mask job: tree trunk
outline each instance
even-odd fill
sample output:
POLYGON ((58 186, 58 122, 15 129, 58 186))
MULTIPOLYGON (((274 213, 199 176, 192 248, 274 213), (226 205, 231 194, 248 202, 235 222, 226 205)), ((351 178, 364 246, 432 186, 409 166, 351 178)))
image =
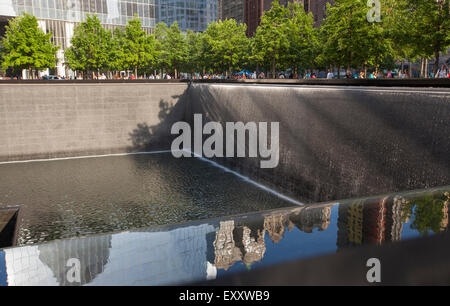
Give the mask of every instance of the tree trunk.
POLYGON ((421 64, 420 77, 423 78, 424 76, 424 61, 425 63, 423 56, 421 59, 421 64))
POLYGON ((336 78, 340 79, 340 74, 341 66, 342 65, 338 64, 338 77, 336 78))
MULTIPOLYGON (((436 41, 434 46, 435 56, 435 62, 433 70, 433 75, 437 75, 436 74, 439 69, 440 52, 441 46, 441 41, 437 40, 439 41, 436 41)), ((443 11, 443 9, 444 1, 441 1, 439 4, 439 15, 441 18, 443 11)), ((439 32, 441 29, 441 24, 438 24, 437 27, 436 31, 439 32)), ((448 3, 445 4, 448 5, 448 3)))
POLYGON ((135 66, 135 77, 137 80, 138 76, 138 68, 139 67, 135 66))
POLYGON ((276 79, 277 78, 276 75, 276 61, 275 56, 272 61, 272 78, 276 79))
POLYGON ((348 54, 347 70, 351 70, 351 66, 352 54, 350 51, 348 54))

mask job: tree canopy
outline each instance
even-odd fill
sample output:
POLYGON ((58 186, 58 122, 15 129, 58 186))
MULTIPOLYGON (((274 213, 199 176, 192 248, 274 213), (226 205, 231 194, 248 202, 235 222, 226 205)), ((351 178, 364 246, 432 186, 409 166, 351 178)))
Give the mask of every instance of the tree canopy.
MULTIPOLYGON (((254 69, 271 72, 272 77, 277 77, 278 70, 298 71, 330 67, 371 70, 393 69, 396 62, 436 59, 433 72, 437 72, 441 52, 445 52, 450 45, 450 31, 449 0, 381 0, 380 18, 369 18, 373 3, 366 0, 336 0, 326 6, 326 17, 319 28, 315 27, 312 13, 306 13, 304 7, 298 3, 281 4, 275 0, 269 10, 265 11, 253 37, 246 37, 246 24, 239 24, 233 18, 210 23, 204 32, 196 33, 192 31, 182 32, 176 22, 169 26, 164 23, 157 24, 153 32, 148 34, 142 27, 140 19, 136 16, 124 27, 107 30, 95 15, 87 16, 86 20, 76 26, 70 45, 65 51, 66 66, 89 76, 92 72, 128 70, 140 75, 158 69, 165 73, 172 73, 177 77, 180 72, 207 72, 232 74, 243 69, 254 69)), ((36 18, 27 14, 12 20, 0 45, 0 60, 4 69, 11 67, 18 69, 42 69, 55 67, 57 47, 51 44, 51 33, 44 34, 39 28, 36 18)))
POLYGON ((44 33, 39 27, 36 17, 28 14, 23 14, 22 16, 12 19, 6 27, 5 35, 1 43, 1 60, 3 69, 12 68, 16 70, 21 70, 26 69, 30 71, 35 70, 41 70, 55 67, 57 62, 56 54, 58 47, 51 42, 52 32, 44 33))
POLYGON ((86 20, 75 27, 73 36, 71 40, 71 46, 65 50, 66 64, 73 70, 77 70, 86 73, 92 72, 107 68, 109 65, 110 55, 110 51, 114 46, 111 32, 102 27, 100 21, 96 15, 88 15, 86 20))
POLYGON ((188 47, 187 48, 186 37, 180 30, 177 22, 175 22, 169 27, 164 23, 158 23, 156 27, 155 33, 157 41, 157 50, 159 54, 158 65, 160 68, 170 72, 174 72, 176 78, 178 73, 186 64, 188 47))
POLYGON ((249 48, 249 40, 246 34, 247 28, 245 24, 239 24, 233 19, 226 19, 225 21, 213 22, 209 24, 204 34, 204 40, 206 45, 205 56, 210 66, 214 71, 231 73, 233 71, 243 69, 249 58, 250 51, 249 48))
POLYGON ((119 39, 117 49, 122 49, 123 66, 128 69, 132 69, 135 71, 135 75, 137 76, 139 67, 154 67, 157 58, 156 53, 156 43, 153 35, 149 35, 141 28, 141 22, 139 18, 134 18, 128 22, 122 35, 118 36, 122 39, 119 39))

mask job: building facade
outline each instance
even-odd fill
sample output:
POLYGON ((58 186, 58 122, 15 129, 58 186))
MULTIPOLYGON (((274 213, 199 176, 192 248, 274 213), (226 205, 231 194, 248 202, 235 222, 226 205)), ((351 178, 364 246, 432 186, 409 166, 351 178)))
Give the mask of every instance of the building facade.
POLYGON ((313 14, 315 26, 318 28, 326 17, 326 7, 327 3, 332 3, 332 0, 300 0, 303 2, 304 6, 306 12, 310 12, 313 14))
MULTIPOLYGON (((247 36, 253 36, 256 31, 256 28, 259 26, 263 13, 271 8, 273 0, 244 0, 244 21, 247 25, 247 36)), ((315 26, 319 27, 321 23, 325 18, 326 4, 332 2, 332 0, 279 0, 281 5, 287 5, 291 2, 297 2, 303 4, 305 11, 309 13, 309 12, 313 13, 315 26)))
MULTIPOLYGON (((75 26, 79 23, 85 20, 87 15, 97 15, 104 27, 110 29, 118 27, 124 27, 128 21, 136 16, 140 18, 143 28, 147 33, 151 32, 155 25, 156 20, 155 15, 155 0, 2 0, 2 4, 0 7, 0 20, 2 20, 4 25, 8 19, 26 13, 33 15, 38 19, 39 25, 44 32, 52 31, 52 39, 54 44, 60 46, 58 53, 58 62, 55 74, 68 77, 72 73, 63 65, 64 59, 64 50, 70 46, 70 41, 73 35, 75 26)), ((50 73, 47 71, 42 74, 50 73)))
MULTIPOLYGON (((77 24, 85 20, 87 15, 97 15, 104 28, 111 29, 126 26, 128 21, 136 16, 141 20, 142 27, 147 33, 151 33, 158 22, 164 22, 170 25, 176 20, 182 31, 191 30, 199 32, 205 30, 208 24, 218 19, 218 0, 0 0, 0 35, 4 34, 5 26, 9 19, 27 13, 35 16, 38 20, 39 25, 44 32, 52 31, 52 42, 59 46, 57 69, 52 73, 62 76, 71 76, 71 72, 64 67, 64 50, 70 46, 70 42, 77 24)), ((28 77, 25 71, 23 77, 28 77)), ((49 70, 42 73, 49 74, 49 70)))
POLYGON ((244 23, 244 0, 219 0, 219 17, 221 20, 230 19, 234 19, 239 23, 244 23))
POLYGON ((173 24, 176 21, 182 31, 191 30, 198 32, 204 31, 209 23, 218 20, 219 15, 218 0, 156 0, 156 18, 157 22, 163 22, 169 25, 173 24))

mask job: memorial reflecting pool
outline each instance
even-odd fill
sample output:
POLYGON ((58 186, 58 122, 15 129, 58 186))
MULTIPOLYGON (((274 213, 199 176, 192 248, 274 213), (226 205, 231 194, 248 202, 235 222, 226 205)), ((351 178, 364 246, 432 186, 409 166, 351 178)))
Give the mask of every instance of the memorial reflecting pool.
POLYGON ((251 270, 291 260, 338 252, 343 249, 365 245, 378 245, 448 231, 448 207, 450 203, 450 186, 441 188, 369 198, 344 201, 340 203, 328 203, 287 208, 247 215, 187 223, 183 225, 92 236, 84 238, 55 241, 47 243, 0 250, 0 285, 155 285, 178 284, 216 278, 232 273, 251 270), (81 283, 69 282, 66 276, 68 270, 67 261, 72 258, 80 259, 81 283))
POLYGON ((260 188, 248 181, 209 162, 196 158, 175 159, 169 151, 164 153, 90 158, 3 164, 0 165, 0 207, 19 206, 17 244, 22 245, 73 237, 190 221, 290 206, 295 205, 276 194, 260 188))

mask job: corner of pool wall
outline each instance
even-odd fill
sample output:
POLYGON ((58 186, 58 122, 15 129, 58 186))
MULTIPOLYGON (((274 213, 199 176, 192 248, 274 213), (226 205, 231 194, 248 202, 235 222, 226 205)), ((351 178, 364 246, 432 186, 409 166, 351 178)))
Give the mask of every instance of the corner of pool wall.
POLYGON ((0 88, 0 106, 5 120, 0 120, 2 131, 0 150, 0 161, 129 153, 168 150, 173 136, 170 132, 172 124, 179 121, 192 122, 193 114, 202 114, 206 120, 220 122, 280 122, 280 162, 276 169, 259 169, 257 160, 248 158, 215 159, 221 164, 270 188, 275 188, 304 202, 317 202, 447 185, 450 185, 450 142, 448 138, 450 127, 450 89, 429 89, 328 86, 297 86, 236 84, 141 83, 105 83, 45 84, 21 83, 13 84, 1 83, 0 88))
POLYGON ((20 207, 7 207, 5 208, 0 208, 0 249, 2 248, 14 246, 16 245, 17 231, 18 228, 17 223, 19 212, 20 207))

